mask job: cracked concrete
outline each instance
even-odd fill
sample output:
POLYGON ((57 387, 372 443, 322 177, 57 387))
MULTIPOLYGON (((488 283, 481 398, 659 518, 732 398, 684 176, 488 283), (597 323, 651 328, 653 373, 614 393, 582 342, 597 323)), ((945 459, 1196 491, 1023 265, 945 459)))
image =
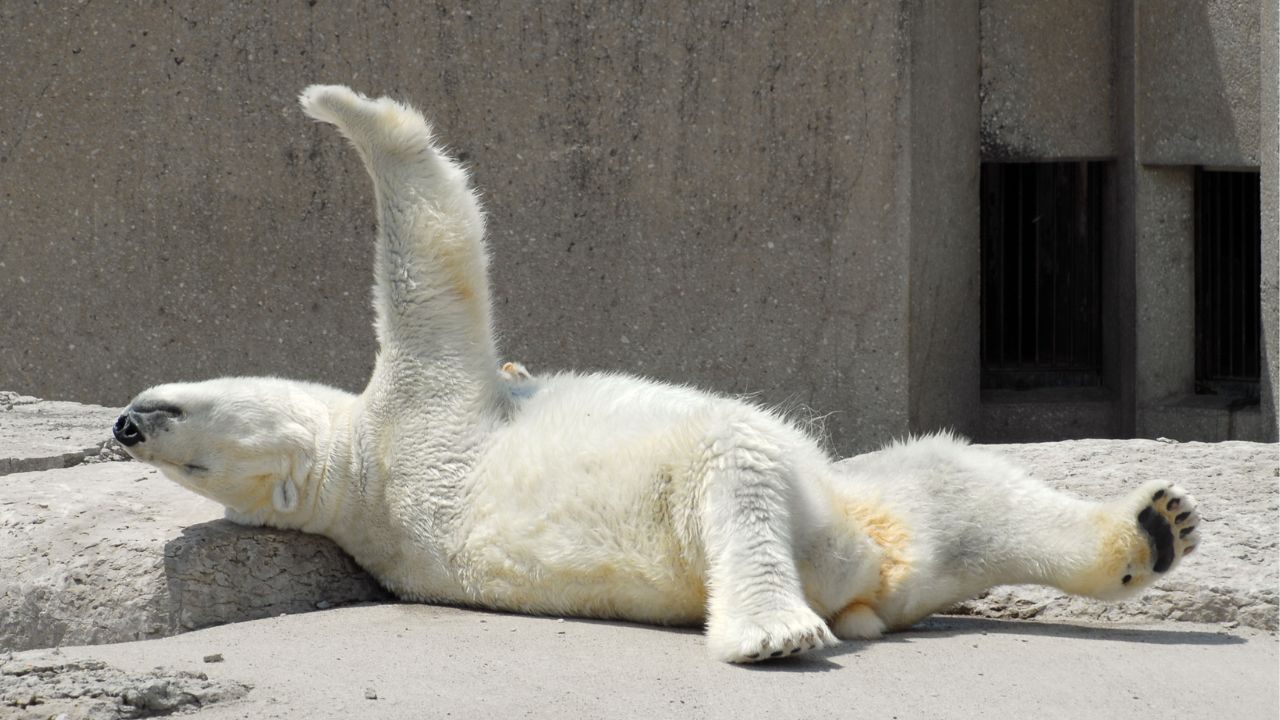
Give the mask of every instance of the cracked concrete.
POLYGON ((56 653, 24 658, 0 657, 0 713, 13 720, 45 720, 49 718, 74 718, 88 720, 107 720, 154 717, 207 707, 212 704, 242 698, 252 687, 241 682, 212 680, 203 672, 157 668, 149 671, 125 671, 96 660, 70 660, 56 653))
POLYGON ((116 444, 107 430, 120 410, 71 402, 47 401, 9 391, 0 391, 0 476, 13 473, 72 467, 77 464, 117 460, 128 460, 128 456, 116 444))

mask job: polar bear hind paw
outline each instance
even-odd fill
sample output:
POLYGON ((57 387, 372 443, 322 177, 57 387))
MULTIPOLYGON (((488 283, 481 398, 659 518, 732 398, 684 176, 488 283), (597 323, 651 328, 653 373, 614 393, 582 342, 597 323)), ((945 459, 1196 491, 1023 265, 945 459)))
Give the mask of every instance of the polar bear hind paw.
POLYGON ((835 645, 839 643, 824 621, 805 604, 798 607, 732 618, 718 622, 713 620, 708 627, 708 643, 713 654, 723 661, 735 663, 751 663, 793 656, 805 652, 835 645))
POLYGON ((1137 522, 1147 536, 1154 552, 1152 571, 1161 574, 1168 572, 1185 556, 1193 552, 1199 542, 1198 528, 1200 521, 1195 500, 1179 487, 1166 482, 1155 481, 1146 485, 1137 492, 1140 498, 1149 498, 1136 517, 1137 522))

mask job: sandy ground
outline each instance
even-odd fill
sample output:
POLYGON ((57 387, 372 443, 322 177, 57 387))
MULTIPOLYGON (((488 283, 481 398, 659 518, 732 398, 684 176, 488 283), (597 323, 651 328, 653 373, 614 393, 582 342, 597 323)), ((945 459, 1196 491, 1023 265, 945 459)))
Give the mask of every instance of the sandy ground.
MULTIPOLYGON (((1274 633, 1181 623, 1134 626, 1095 626, 950 617, 933 619, 914 630, 871 643, 851 643, 816 654, 749 667, 731 666, 710 661, 698 632, 613 623, 526 617, 419 605, 371 605, 234 624, 152 641, 18 653, 8 664, 101 661, 138 679, 136 695, 155 682, 146 674, 157 666, 209 678, 201 685, 222 687, 223 698, 198 710, 200 720, 243 718, 634 718, 845 717, 912 718, 1134 718, 1169 717, 1276 718, 1278 647, 1274 633), (253 687, 239 699, 224 697, 239 684, 253 687)), ((90 714, 83 698, 79 705, 53 702, 11 712, 15 718, 56 717, 51 711, 90 714)))

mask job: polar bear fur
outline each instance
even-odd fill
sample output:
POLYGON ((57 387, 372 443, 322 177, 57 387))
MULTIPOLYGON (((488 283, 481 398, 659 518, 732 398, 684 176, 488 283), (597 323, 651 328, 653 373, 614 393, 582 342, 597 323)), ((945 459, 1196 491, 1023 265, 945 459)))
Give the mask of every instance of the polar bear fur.
POLYGON ((999 583, 1041 583, 1092 596, 1116 597, 1136 591, 1173 566, 1199 542, 1194 501, 1179 489, 1157 482, 1105 503, 1081 500, 1053 491, 1002 459, 946 434, 900 443, 838 466, 811 436, 778 413, 741 400, 624 375, 564 373, 534 376, 498 364, 491 322, 483 216, 464 170, 438 147, 420 113, 391 99, 366 99, 342 86, 312 86, 300 98, 308 115, 336 126, 354 145, 373 179, 378 221, 374 289, 379 356, 368 386, 359 396, 313 384, 269 378, 231 378, 154 387, 137 395, 114 429, 133 457, 155 465, 177 483, 224 504, 236 521, 328 535, 400 598, 532 613, 623 619, 662 624, 705 624, 710 651, 723 661, 746 662, 794 654, 897 629, 999 583))

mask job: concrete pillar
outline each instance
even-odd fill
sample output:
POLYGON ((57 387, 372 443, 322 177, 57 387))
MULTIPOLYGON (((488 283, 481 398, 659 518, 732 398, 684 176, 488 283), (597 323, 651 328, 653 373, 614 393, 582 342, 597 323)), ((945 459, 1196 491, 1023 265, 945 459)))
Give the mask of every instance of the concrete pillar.
POLYGON ((922 1, 906 3, 906 32, 910 42, 905 112, 900 125, 899 186, 906 199, 900 205, 900 238, 910 246, 909 305, 910 430, 919 433, 949 428, 970 436, 977 432, 980 405, 979 284, 979 20, 977 0, 940 3, 922 1))
POLYGON ((1135 190, 1140 174, 1137 146, 1137 94, 1138 52, 1136 41, 1137 0, 1114 0, 1114 18, 1116 93, 1115 129, 1116 144, 1114 208, 1115 227, 1111 245, 1104 250, 1104 267, 1109 266, 1112 271, 1104 273, 1103 306, 1113 308, 1104 318, 1104 346, 1114 347, 1116 351, 1104 357, 1104 376, 1110 379, 1117 400, 1116 429, 1118 437, 1133 437, 1136 425, 1135 398, 1137 351, 1136 335, 1135 250, 1137 199, 1135 190))
POLYGON ((1261 126, 1260 130, 1261 152, 1262 269, 1261 288, 1264 357, 1261 394, 1264 434, 1260 439, 1275 443, 1280 437, 1280 430, 1277 426, 1277 409, 1280 405, 1280 294, 1280 167, 1280 64, 1280 20, 1280 3, 1275 0, 1263 0, 1261 24, 1261 126))

